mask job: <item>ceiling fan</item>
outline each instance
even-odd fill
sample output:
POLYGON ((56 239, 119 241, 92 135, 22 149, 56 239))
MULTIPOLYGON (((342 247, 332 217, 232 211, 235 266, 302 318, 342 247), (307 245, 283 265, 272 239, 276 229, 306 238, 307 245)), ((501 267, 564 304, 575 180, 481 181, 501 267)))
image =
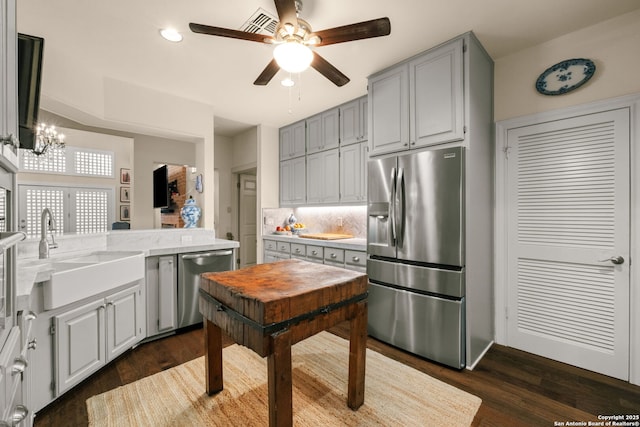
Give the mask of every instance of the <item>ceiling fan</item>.
POLYGON ((189 24, 190 29, 196 33, 233 38, 275 45, 274 57, 254 82, 254 85, 267 85, 270 81, 281 68, 292 73, 299 72, 305 69, 310 65, 328 79, 338 86, 344 86, 350 79, 309 47, 317 47, 357 40, 390 35, 390 21, 386 17, 319 31, 313 32, 309 23, 298 17, 303 3, 299 0, 274 0, 279 19, 274 35, 270 36, 236 30, 193 23, 189 24))

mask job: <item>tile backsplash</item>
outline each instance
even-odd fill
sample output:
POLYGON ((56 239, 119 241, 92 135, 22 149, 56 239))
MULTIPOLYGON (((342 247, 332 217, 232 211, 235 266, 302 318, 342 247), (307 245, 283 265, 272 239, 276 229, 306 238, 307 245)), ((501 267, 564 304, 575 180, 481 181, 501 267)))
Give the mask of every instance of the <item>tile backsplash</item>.
POLYGON ((277 226, 285 226, 290 215, 293 213, 299 223, 305 224, 306 232, 313 233, 336 233, 351 234, 357 238, 366 238, 366 206, 329 206, 325 207, 272 208, 267 208, 263 209, 263 219, 262 223, 263 231, 263 235, 271 235, 277 226))

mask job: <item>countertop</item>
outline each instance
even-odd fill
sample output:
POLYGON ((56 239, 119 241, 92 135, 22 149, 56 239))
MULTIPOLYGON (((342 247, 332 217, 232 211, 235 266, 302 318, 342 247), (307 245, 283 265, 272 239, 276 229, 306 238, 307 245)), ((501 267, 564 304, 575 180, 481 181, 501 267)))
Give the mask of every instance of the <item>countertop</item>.
POLYGON ((286 235, 279 235, 273 234, 271 235, 263 235, 263 239, 280 241, 310 245, 336 248, 341 249, 361 251, 366 251, 367 240, 363 238, 356 238, 332 240, 326 240, 303 238, 293 235, 292 236, 286 235))
MULTIPOLYGON (((139 252, 145 257, 152 256, 239 248, 239 242, 194 234, 193 236, 180 234, 170 239, 164 238, 162 234, 145 232, 129 232, 127 233, 111 233, 118 237, 99 241, 93 236, 67 236, 57 239, 61 247, 66 246, 66 251, 52 250, 52 256, 48 259, 52 262, 98 251, 116 251, 139 252)), ((37 257, 19 257, 17 262, 16 303, 18 309, 30 306, 29 300, 33 287, 37 283, 49 280, 53 271, 51 265, 45 262, 39 262, 37 257)), ((38 243, 34 238, 28 244, 38 243)))

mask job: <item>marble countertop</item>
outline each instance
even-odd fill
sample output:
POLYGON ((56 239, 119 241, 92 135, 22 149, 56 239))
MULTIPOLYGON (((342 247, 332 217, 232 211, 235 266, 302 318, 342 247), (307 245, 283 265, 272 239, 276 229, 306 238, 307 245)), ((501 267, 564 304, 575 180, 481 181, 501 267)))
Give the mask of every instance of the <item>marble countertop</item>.
POLYGON ((297 236, 281 235, 264 235, 263 239, 280 241, 310 245, 329 247, 341 249, 361 251, 366 251, 367 240, 364 238, 355 238, 332 240, 326 240, 303 238, 297 236))

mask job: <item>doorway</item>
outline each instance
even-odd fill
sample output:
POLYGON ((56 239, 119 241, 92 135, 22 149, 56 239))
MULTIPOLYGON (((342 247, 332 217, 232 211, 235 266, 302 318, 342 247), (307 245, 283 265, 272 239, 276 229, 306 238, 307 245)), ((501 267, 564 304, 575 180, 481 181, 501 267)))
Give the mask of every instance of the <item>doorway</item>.
MULTIPOLYGON (((506 341, 510 346, 624 380, 630 380, 630 262, 630 119, 630 108, 607 109, 602 111, 560 118, 507 128, 504 133, 503 157, 499 161, 504 169, 500 185, 504 191, 504 256, 505 292, 506 341)), ((498 247, 497 260, 502 255, 498 247)))
POLYGON ((242 268, 256 264, 257 259, 257 181, 255 171, 247 171, 242 173, 236 174, 237 178, 237 199, 238 203, 237 216, 237 225, 238 241, 240 242, 238 268, 242 268))

